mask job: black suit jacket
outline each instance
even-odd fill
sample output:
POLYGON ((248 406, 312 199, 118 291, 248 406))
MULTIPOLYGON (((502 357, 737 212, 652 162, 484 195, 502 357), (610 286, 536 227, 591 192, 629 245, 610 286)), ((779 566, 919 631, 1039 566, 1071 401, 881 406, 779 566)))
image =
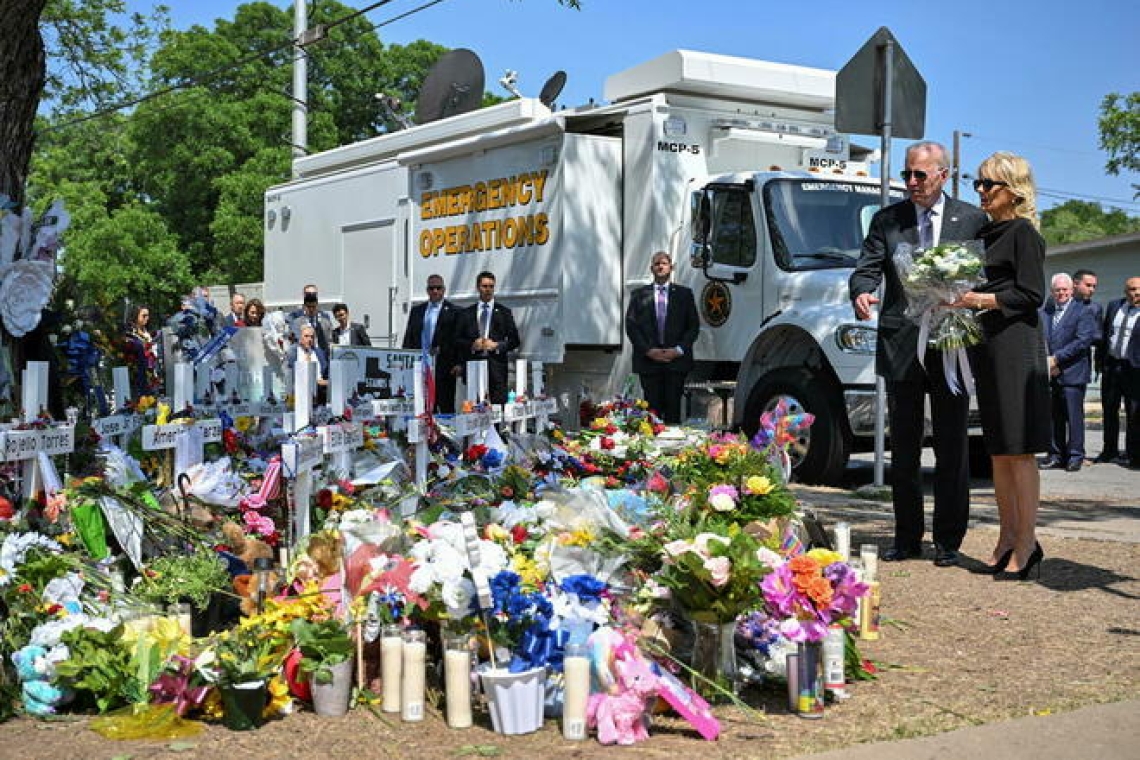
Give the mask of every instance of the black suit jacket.
POLYGON ((457 359, 461 361, 478 360, 486 360, 506 366, 508 354, 521 346, 521 340, 511 310, 496 300, 492 309, 490 329, 488 337, 499 345, 492 353, 473 352, 471 346, 480 335, 478 315, 482 302, 478 301, 473 305, 461 311, 456 320, 454 345, 457 359))
MULTIPOLYGON (((347 329, 350 335, 349 342, 349 346, 371 346, 371 341, 364 326, 360 323, 350 322, 347 329)), ((338 323, 333 329, 331 335, 331 345, 335 346, 338 345, 343 332, 338 323)))
MULTIPOLYGON (((874 215, 859 260, 849 280, 850 297, 853 301, 863 293, 875 293, 885 279, 885 285, 878 313, 876 372, 889 380, 915 380, 921 377, 923 370, 917 359, 918 323, 905 316, 907 300, 892 258, 899 244, 905 242, 917 246, 919 241, 918 222, 914 205, 909 199, 891 205, 874 215)), ((946 197, 943 208, 943 216, 939 243, 972 240, 987 221, 985 214, 975 206, 946 197)))
POLYGON ((653 283, 636 289, 631 293, 625 319, 625 332, 633 347, 633 369, 635 373, 673 372, 688 373, 694 365, 693 346, 699 334, 700 323, 692 289, 670 282, 663 341, 658 341, 655 292, 653 283), (658 363, 646 357, 646 353, 653 348, 672 348, 680 346, 684 355, 670 363, 658 363))
MULTIPOLYGON (((441 310, 436 322, 431 348, 436 360, 437 369, 450 369, 456 362, 455 339, 455 324, 462 310, 445 298, 441 304, 441 310)), ((402 347, 406 349, 421 349, 424 320, 428 302, 424 302, 413 307, 410 313, 403 340, 402 347)))
MULTIPOLYGON (((1098 368, 1102 367, 1103 357, 1109 356, 1110 342, 1113 336, 1112 331, 1114 320, 1121 309, 1127 307, 1128 301, 1125 297, 1110 302, 1105 310, 1103 328, 1104 341, 1103 350, 1098 361, 1098 368)), ((1140 370, 1140 328, 1140 320, 1134 326, 1128 343, 1122 352, 1121 361, 1135 370, 1140 370)))

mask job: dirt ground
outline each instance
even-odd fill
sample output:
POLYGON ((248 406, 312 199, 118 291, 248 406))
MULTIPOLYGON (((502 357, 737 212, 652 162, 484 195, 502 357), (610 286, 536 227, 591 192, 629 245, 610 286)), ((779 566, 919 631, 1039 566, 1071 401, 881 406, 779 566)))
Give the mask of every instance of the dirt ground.
MULTIPOLYGON (((1046 556, 1040 581, 1001 581, 968 572, 966 567, 939 569, 926 560, 881 566, 884 626, 881 640, 863 644, 863 652, 882 670, 878 680, 851 685, 852 699, 828 707, 823 720, 808 721, 787 713, 783 689, 774 685, 748 697, 758 716, 732 708, 717 709, 724 733, 716 743, 704 742, 679 719, 656 718, 649 740, 633 749, 600 747, 596 741, 566 742, 553 721, 537 734, 507 738, 492 733, 485 715, 474 729, 451 731, 435 711, 421 724, 406 724, 357 709, 342 719, 320 718, 306 711, 275 721, 255 732, 237 733, 212 724, 198 737, 182 741, 112 742, 87 729, 88 718, 71 716, 48 722, 20 719, 0 725, 0 760, 43 758, 96 760, 158 758, 269 758, 326 757, 439 759, 468 757, 547 758, 602 757, 635 754, 640 757, 781 758, 863 743, 926 735, 978 724, 1059 711, 1140 696, 1140 544, 1042 536, 1046 556)), ((997 536, 992 526, 973 527, 963 548, 969 557, 986 557, 997 536)), ((888 521, 860 521, 853 535, 853 546, 865 540, 888 544, 888 521)))

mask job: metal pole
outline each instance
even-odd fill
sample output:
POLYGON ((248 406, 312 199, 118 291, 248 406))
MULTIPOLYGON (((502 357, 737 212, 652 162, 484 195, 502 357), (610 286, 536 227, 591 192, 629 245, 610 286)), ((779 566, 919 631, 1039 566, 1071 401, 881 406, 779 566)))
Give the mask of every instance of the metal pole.
MULTIPOLYGON (((306 155, 307 149, 307 55, 301 43, 301 38, 307 29, 307 0, 294 0, 294 26, 293 35, 294 39, 292 96, 293 100, 292 115, 292 155, 295 160, 306 155)), ((293 178, 298 178, 298 173, 294 163, 293 178)))
MULTIPOLYGON (((886 208, 890 203, 890 183, 891 165, 890 152, 892 128, 894 57, 894 40, 888 40, 884 48, 883 107, 883 120, 881 131, 881 208, 886 208)), ((885 379, 879 374, 876 379, 875 443, 874 485, 881 488, 884 484, 885 454, 886 400, 885 379)), ((882 287, 880 287, 880 300, 882 297, 882 287)))
POLYGON ((952 185, 952 196, 955 200, 959 198, 959 186, 961 175, 961 163, 960 142, 962 137, 972 137, 971 133, 958 130, 954 130, 953 135, 953 145, 952 150, 953 154, 952 185))

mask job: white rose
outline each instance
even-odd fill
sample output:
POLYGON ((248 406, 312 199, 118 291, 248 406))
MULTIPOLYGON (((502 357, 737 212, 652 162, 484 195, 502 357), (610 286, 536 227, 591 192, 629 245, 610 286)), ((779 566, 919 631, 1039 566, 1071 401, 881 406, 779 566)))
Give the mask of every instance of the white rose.
POLYGON ((443 602, 447 608, 449 616, 454 619, 458 620, 469 616, 471 611, 471 602, 475 594, 475 588, 473 582, 468 578, 463 577, 453 580, 445 581, 442 587, 441 596, 443 602))
POLYGON ((54 267, 49 263, 24 260, 20 260, 10 266, 0 286, 0 315, 8 332, 15 337, 22 337, 39 325, 42 310, 48 303, 53 287, 52 275, 54 267))

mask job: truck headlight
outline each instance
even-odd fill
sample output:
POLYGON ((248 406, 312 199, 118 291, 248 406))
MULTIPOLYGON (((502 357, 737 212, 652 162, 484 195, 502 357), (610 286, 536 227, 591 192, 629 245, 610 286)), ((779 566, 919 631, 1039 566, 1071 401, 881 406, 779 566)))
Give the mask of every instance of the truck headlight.
POLYGON ((835 333, 836 343, 841 350, 852 353, 873 355, 876 351, 877 341, 877 329, 870 327, 849 324, 840 326, 835 333))

